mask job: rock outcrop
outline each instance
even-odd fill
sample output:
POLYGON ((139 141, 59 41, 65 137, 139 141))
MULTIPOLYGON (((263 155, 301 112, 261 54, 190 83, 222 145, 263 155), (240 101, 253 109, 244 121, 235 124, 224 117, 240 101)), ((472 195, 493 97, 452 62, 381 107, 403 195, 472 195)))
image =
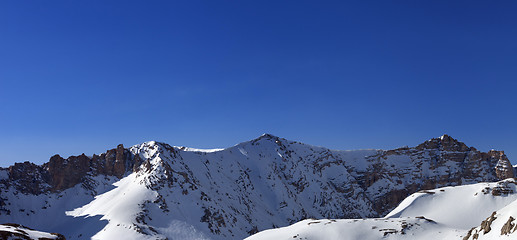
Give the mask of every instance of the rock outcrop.
MULTIPOLYGON (((0 186, 4 189, 14 189, 35 198, 40 194, 48 194, 49 198, 79 184, 87 190, 99 185, 97 177, 107 176, 120 179, 132 173, 137 181, 153 192, 156 199, 139 204, 142 211, 129 227, 137 229, 140 234, 160 235, 152 226, 154 219, 184 218, 187 223, 201 228, 204 233, 223 239, 241 239, 252 233, 269 228, 288 225, 306 218, 349 218, 382 217, 397 206, 404 198, 417 191, 457 185, 500 180, 514 176, 513 168, 504 153, 499 151, 481 152, 446 135, 429 140, 415 147, 407 147, 391 150, 372 150, 340 151, 307 145, 266 134, 258 138, 223 150, 213 151, 194 150, 155 142, 148 142, 126 149, 121 145, 102 154, 90 157, 83 155, 63 158, 58 155, 52 157, 48 163, 38 166, 30 163, 16 164, 8 169, 0 169, 9 173, 7 178, 0 178, 0 186), (190 206, 195 206, 195 210, 183 211, 190 206)), ((21 206, 28 219, 40 210, 14 204, 13 196, 0 192, 0 221, 8 213, 19 214, 21 206)), ((503 188, 498 193, 505 194, 503 188)), ((98 195, 103 192, 91 192, 98 195)))
POLYGON ((52 156, 48 162, 40 166, 34 164, 29 162, 17 163, 8 168, 9 174, 9 181, 4 180, 0 180, 0 183, 7 185, 7 186, 14 185, 20 192, 28 194, 40 194, 48 191, 57 192, 70 188, 78 184, 85 182, 86 178, 99 175, 122 177, 129 172, 131 172, 137 168, 141 162, 138 157, 131 155, 129 151, 120 144, 116 149, 112 149, 100 155, 94 155, 90 158, 84 154, 77 156, 71 156, 65 159, 59 155, 52 156))
POLYGON ((373 208, 380 213, 386 213, 398 205, 401 201, 412 193, 422 190, 426 190, 446 186, 452 186, 487 181, 496 181, 515 177, 513 167, 503 151, 492 150, 487 153, 478 151, 476 148, 467 146, 463 143, 447 135, 429 140, 413 148, 406 147, 393 150, 383 151, 376 155, 366 158, 372 164, 363 174, 366 189, 383 178, 388 179, 391 184, 403 184, 405 188, 392 190, 375 198, 373 208))
POLYGON ((16 163, 12 166, 7 169, 9 179, 0 180, 0 183, 4 184, 5 187, 13 186, 21 192, 29 194, 40 194, 48 190, 47 184, 50 180, 50 175, 48 171, 44 168, 35 164, 26 161, 22 163, 16 163))

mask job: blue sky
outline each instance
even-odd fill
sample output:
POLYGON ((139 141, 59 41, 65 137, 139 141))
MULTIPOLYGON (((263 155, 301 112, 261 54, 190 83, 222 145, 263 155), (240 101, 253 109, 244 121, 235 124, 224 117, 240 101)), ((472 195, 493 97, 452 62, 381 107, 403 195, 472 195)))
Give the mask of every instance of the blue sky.
POLYGON ((336 149, 378 148, 387 149, 408 145, 412 146, 445 133, 481 150, 504 150, 512 161, 517 164, 517 80, 517 1, 165 1, 0 1, 0 152, 0 167, 27 160, 43 164, 52 154, 68 155, 100 153, 121 143, 127 146, 150 140, 201 148, 226 147, 255 138, 266 132, 289 139, 336 149))

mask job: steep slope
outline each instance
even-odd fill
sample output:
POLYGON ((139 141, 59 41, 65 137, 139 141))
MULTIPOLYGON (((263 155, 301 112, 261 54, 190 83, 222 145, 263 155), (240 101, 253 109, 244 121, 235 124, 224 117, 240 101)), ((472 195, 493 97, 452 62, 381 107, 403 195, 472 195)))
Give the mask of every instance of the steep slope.
POLYGON ((56 156, 41 167, 28 163, 16 164, 8 169, 0 169, 0 221, 21 223, 47 231, 62 232, 68 239, 109 239, 122 233, 129 239, 241 239, 261 230, 288 225, 306 218, 347 218, 380 217, 392 210, 409 194, 423 189, 504 179, 513 176, 513 169, 503 152, 493 151, 482 153, 446 135, 425 142, 416 147, 391 150, 372 150, 340 151, 312 146, 265 134, 258 138, 226 149, 202 150, 170 146, 164 143, 148 142, 125 149, 121 145, 98 156, 88 157, 83 155, 66 159, 56 156), (47 216, 52 216, 53 222, 43 221, 47 216))
MULTIPOLYGON (((287 227, 263 231, 251 236, 247 240, 284 239, 330 240, 347 239, 415 239, 423 240, 428 239, 461 239, 467 235, 468 230, 477 225, 488 216, 493 212, 502 208, 501 213, 508 204, 514 204, 517 199, 517 186, 514 179, 509 179, 493 183, 484 183, 427 190, 413 194, 406 199, 386 217, 381 219, 305 220, 287 227)), ((496 237, 500 237, 500 229, 507 229, 508 233, 513 233, 517 222, 512 222, 515 218, 505 225, 504 221, 509 220, 509 215, 499 214, 504 218, 501 222, 494 221, 492 225, 497 231, 490 232, 496 237)), ((471 235, 479 234, 480 228, 469 231, 471 235)))
MULTIPOLYGON (((145 189, 135 191, 135 183, 145 186, 149 197, 136 200, 132 205, 139 206, 133 214, 134 219, 117 216, 121 213, 111 208, 99 208, 113 201, 112 191, 102 195, 86 206, 69 213, 76 216, 89 215, 101 215, 111 223, 107 226, 127 227, 157 238, 175 237, 167 234, 178 230, 173 228, 179 225, 201 232, 200 236, 208 235, 212 238, 242 238, 255 231, 276 225, 287 225, 291 218, 310 214, 321 216, 322 208, 314 208, 314 192, 320 192, 329 196, 335 192, 330 185, 315 177, 308 178, 314 183, 310 191, 296 190, 306 187, 297 185, 304 172, 309 172, 313 165, 293 162, 290 168, 298 175, 288 176, 287 166, 278 166, 285 160, 277 150, 280 144, 267 138, 262 138, 255 141, 247 142, 225 150, 210 153, 186 151, 156 142, 150 142, 131 148, 130 151, 142 159, 147 159, 141 166, 140 170, 117 183, 119 189, 126 194, 135 195, 132 200, 144 195, 145 189), (286 181, 285 178, 296 178, 296 182, 286 181), (321 189, 322 184, 327 184, 326 190, 321 189), (141 192, 137 194, 128 193, 136 191, 141 192)), ((331 211, 347 203, 352 206, 366 205, 365 199, 352 200, 339 195, 335 197, 343 201, 342 205, 324 206, 323 211, 331 211)), ((296 152, 307 155, 314 154, 314 150, 300 143, 296 152)), ((363 151, 346 153, 351 160, 364 157, 363 151)), ((342 177, 344 170, 325 173, 335 178, 342 177)), ((318 150, 329 151, 322 148, 318 150)))
POLYGON ((366 185, 374 197, 374 207, 380 215, 385 215, 398 205, 404 198, 417 191, 447 186, 453 186, 483 182, 493 182, 514 176, 513 168, 503 151, 496 151, 492 150, 485 154, 472 147, 468 147, 463 143, 456 140, 447 135, 443 136, 429 140, 413 148, 402 148, 383 152, 379 155, 375 156, 366 174, 366 185), (387 184, 393 185, 395 189, 388 191, 383 187, 387 184))
POLYGON ((469 185, 442 188, 423 191, 413 194, 401 202, 402 203, 385 217, 387 218, 394 218, 424 216, 437 222, 452 228, 468 230, 478 224, 493 212, 500 209, 517 200, 517 182, 512 178, 498 182, 490 183, 481 183, 469 185))
POLYGON ((505 207, 486 215, 486 219, 485 219, 479 223, 478 221, 478 226, 471 229, 467 232, 463 240, 481 240, 504 239, 513 239, 517 238, 517 220, 517 200, 511 203, 505 207))
POLYGON ((57 232, 63 234, 68 239, 87 239, 94 234, 103 229, 107 222, 99 220, 100 217, 88 218, 74 218, 65 214, 65 211, 70 210, 84 205, 92 201, 97 193, 104 192, 113 189, 112 183, 116 181, 116 178, 110 178, 103 176, 97 176, 90 179, 90 183, 95 183, 95 187, 86 189, 81 183, 71 188, 56 193, 48 192, 37 195, 23 193, 12 187, 8 188, 2 188, 1 193, 2 204, 0 204, 0 222, 10 222, 32 227, 36 229, 48 232, 57 232))

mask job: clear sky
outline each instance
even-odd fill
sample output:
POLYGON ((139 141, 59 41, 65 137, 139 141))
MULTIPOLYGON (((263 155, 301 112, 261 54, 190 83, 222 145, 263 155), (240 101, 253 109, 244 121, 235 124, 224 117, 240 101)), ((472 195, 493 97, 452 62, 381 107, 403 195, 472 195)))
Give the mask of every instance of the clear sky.
POLYGON ((257 137, 266 132, 289 139, 336 149, 394 148, 406 145, 412 146, 445 133, 481 150, 504 150, 512 161, 517 164, 517 1, 204 1, 7 1, 0 1, 0 167, 27 160, 43 164, 52 154, 69 155, 100 153, 121 143, 128 146, 151 140, 201 148, 228 147, 257 137))

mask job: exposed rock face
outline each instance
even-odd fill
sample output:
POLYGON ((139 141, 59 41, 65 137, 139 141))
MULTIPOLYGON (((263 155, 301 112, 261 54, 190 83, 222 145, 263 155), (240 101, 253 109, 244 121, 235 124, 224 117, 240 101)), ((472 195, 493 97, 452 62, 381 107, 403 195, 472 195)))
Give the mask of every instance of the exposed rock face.
POLYGON ((503 151, 496 151, 492 150, 487 153, 481 152, 473 147, 469 147, 447 135, 429 140, 413 148, 403 148, 381 152, 380 154, 368 157, 367 160, 372 163, 364 174, 364 183, 367 188, 382 179, 388 179, 393 184, 405 184, 403 189, 394 189, 374 199, 373 207, 378 213, 385 214, 395 207, 405 198, 416 191, 436 188, 446 186, 451 186, 486 181, 496 181, 514 177, 513 167, 503 151), (405 166, 399 167, 403 161, 405 166), (393 162, 391 166, 389 162, 393 162))
POLYGON ((50 186, 52 191, 57 191, 69 188, 74 186, 82 181, 84 176, 90 171, 90 158, 83 154, 79 156, 72 156, 67 159, 63 159, 60 155, 55 155, 51 157, 49 162, 46 166, 50 176, 51 176, 50 186))
MULTIPOLYGON (((382 217, 398 205, 404 198, 417 191, 446 186, 475 183, 485 181, 496 181, 514 176, 513 168, 503 152, 493 151, 483 153, 446 135, 425 142, 415 147, 408 147, 385 151, 381 150, 338 151, 311 146, 266 134, 258 138, 220 151, 191 151, 161 143, 149 142, 126 149, 121 145, 98 156, 88 157, 83 154, 65 159, 57 155, 52 157, 49 162, 41 166, 25 163, 9 168, 9 179, 0 179, 0 186, 14 186, 19 191, 30 194, 37 194, 45 192, 59 192, 81 183, 86 189, 91 185, 88 181, 94 176, 113 176, 121 178, 135 171, 139 183, 156 192, 156 200, 141 204, 142 211, 134 223, 142 233, 159 234, 148 226, 154 219, 168 219, 162 216, 150 216, 158 213, 177 217, 190 214, 187 218, 194 225, 202 223, 208 232, 223 239, 237 239, 267 228, 282 226, 307 218, 347 218, 382 217), (182 207, 194 205, 198 210, 187 213, 182 211, 182 207), (30 179, 23 175, 39 176, 30 184, 25 184, 30 179), (11 174, 11 168, 19 172, 11 174)), ((10 201, 0 193, 0 209, 10 201)), ((4 211, 17 211, 9 206, 4 206, 4 211)), ((505 194, 502 188, 498 193, 505 194)))
POLYGON ((492 223, 498 217, 495 217, 496 213, 497 212, 493 212, 486 220, 482 221, 481 226, 481 230, 483 230, 485 234, 491 231, 491 227, 492 223))
POLYGON ((125 149, 122 144, 119 144, 116 149, 109 150, 104 154, 97 158, 104 163, 104 167, 99 168, 99 173, 106 175, 112 175, 116 176, 120 178, 125 174, 127 170, 132 169, 133 165, 131 161, 130 153, 125 149))
POLYGON ((20 191, 25 193, 32 194, 39 194, 47 190, 47 186, 44 184, 49 181, 50 177, 49 173, 42 167, 29 162, 25 162, 21 163, 16 163, 8 168, 9 178, 10 181, 0 181, 2 183, 6 185, 6 188, 13 185, 20 191))
POLYGON ((510 162, 504 153, 504 151, 499 151, 491 150, 483 157, 486 159, 498 159, 500 160, 496 166, 496 174, 499 179, 513 178, 515 175, 514 169, 510 162))
POLYGON ((447 135, 444 135, 439 138, 434 138, 425 142, 421 144, 416 147, 415 148, 419 150, 427 149, 432 150, 436 150, 450 152, 464 152, 472 149, 467 146, 463 143, 447 135))
POLYGON ((83 154, 78 156, 71 156, 65 159, 58 155, 55 155, 50 158, 49 162, 39 166, 29 162, 18 163, 8 168, 9 172, 9 181, 4 180, 0 180, 0 184, 5 184, 9 186, 14 184, 20 192, 31 194, 40 194, 48 191, 57 192, 70 188, 85 181, 86 177, 90 177, 99 175, 114 176, 121 178, 128 172, 131 172, 138 167, 141 162, 137 156, 135 160, 130 153, 121 143, 116 149, 112 149, 98 156, 89 157, 83 154))
POLYGON ((513 222, 515 219, 511 216, 510 216, 507 221, 503 226, 501 229, 501 234, 499 235, 507 235, 511 233, 515 224, 513 222))

